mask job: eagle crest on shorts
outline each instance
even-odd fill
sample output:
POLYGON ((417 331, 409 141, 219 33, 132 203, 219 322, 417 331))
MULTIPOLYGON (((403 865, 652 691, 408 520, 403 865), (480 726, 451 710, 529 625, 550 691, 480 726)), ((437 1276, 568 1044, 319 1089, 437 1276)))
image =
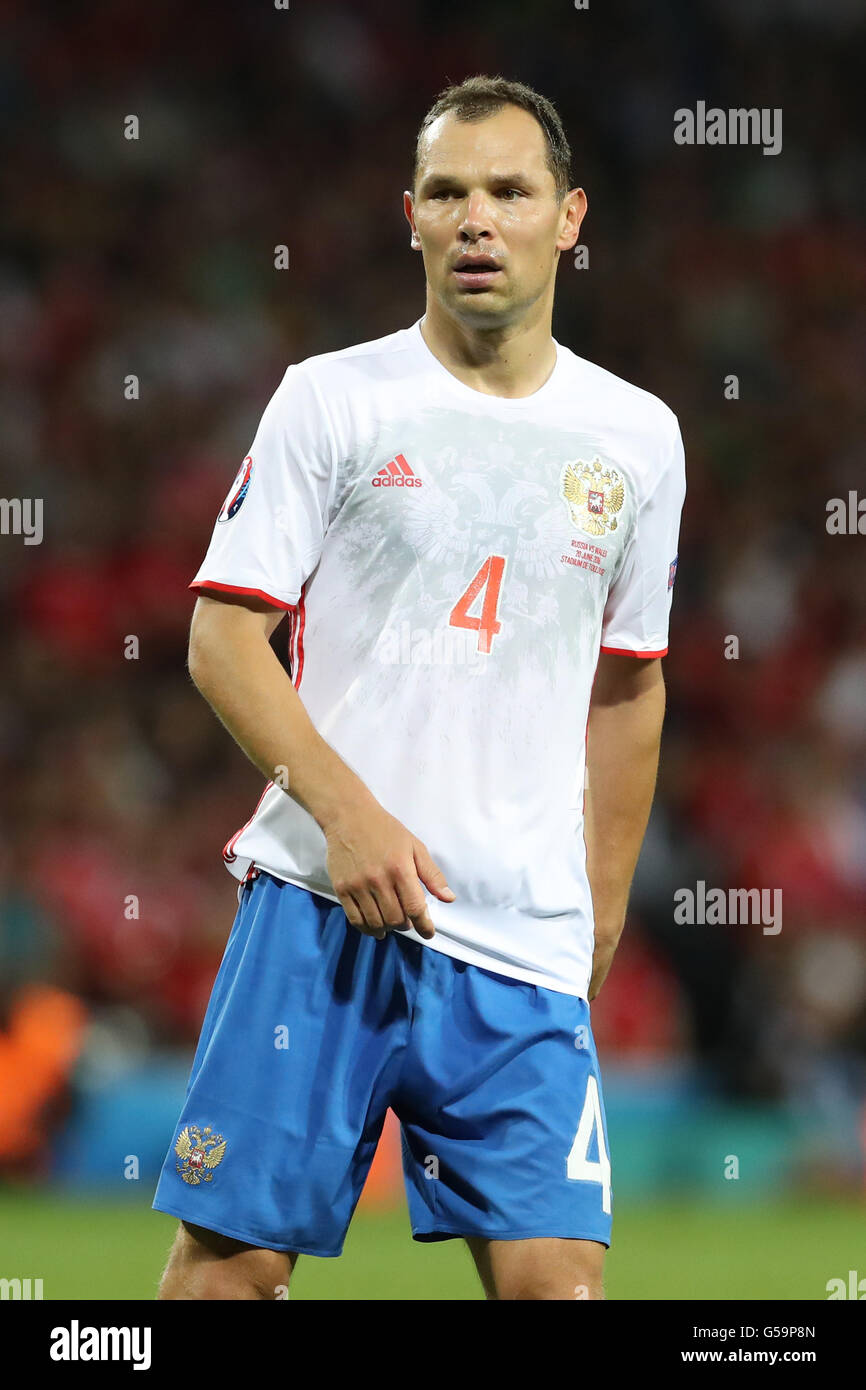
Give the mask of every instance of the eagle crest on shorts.
POLYGON ((222 1135, 214 1134, 209 1126, 202 1131, 195 1125, 182 1129, 174 1149, 181 1162, 176 1165, 176 1170, 186 1184, 199 1185, 202 1181, 211 1182, 214 1176, 213 1171, 222 1161, 226 1150, 226 1142, 222 1135))
POLYGON ((607 467, 596 457, 591 464, 580 460, 566 465, 562 476, 562 495, 567 504, 572 524, 588 534, 598 537, 618 528, 617 515, 622 508, 625 497, 625 488, 622 476, 616 469, 607 467))

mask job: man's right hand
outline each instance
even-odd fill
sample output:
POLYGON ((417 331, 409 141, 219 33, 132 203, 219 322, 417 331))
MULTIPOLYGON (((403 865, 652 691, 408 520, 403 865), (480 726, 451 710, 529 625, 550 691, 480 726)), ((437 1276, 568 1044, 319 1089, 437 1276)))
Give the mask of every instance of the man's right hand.
POLYGON ((328 874, 348 921, 364 934, 383 939, 389 930, 405 930, 411 927, 422 937, 429 939, 436 934, 427 909, 424 887, 445 903, 456 898, 424 844, 410 833, 404 825, 380 807, 345 813, 325 830, 328 874))

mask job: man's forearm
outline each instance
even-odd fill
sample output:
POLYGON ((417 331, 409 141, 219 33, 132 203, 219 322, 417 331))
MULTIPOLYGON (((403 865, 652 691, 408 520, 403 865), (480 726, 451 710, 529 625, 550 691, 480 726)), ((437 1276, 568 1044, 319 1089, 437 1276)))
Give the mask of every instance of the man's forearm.
POLYGON ((194 629, 190 647, 189 670, 195 684, 234 739, 264 776, 278 783, 326 829, 351 807, 354 812, 378 804, 369 789, 317 732, 297 692, 264 635, 257 614, 224 613, 216 605, 194 629))
POLYGON ((380 804, 364 782, 317 732, 295 688, 267 640, 279 617, 272 611, 200 597, 196 606, 190 635, 189 668, 194 683, 240 747, 265 776, 282 788, 316 819, 326 839, 326 872, 349 923, 363 933, 383 940, 388 931, 411 927, 427 940, 436 935, 426 898, 427 892, 448 903, 456 896, 424 843, 380 804))
POLYGON ((587 850, 587 869, 592 894, 595 923, 595 948, 589 998, 595 998, 608 971, 623 928, 631 882, 643 840, 654 793, 665 704, 664 686, 659 673, 658 679, 629 698, 592 703, 587 731, 587 787, 585 805, 585 838, 587 850))

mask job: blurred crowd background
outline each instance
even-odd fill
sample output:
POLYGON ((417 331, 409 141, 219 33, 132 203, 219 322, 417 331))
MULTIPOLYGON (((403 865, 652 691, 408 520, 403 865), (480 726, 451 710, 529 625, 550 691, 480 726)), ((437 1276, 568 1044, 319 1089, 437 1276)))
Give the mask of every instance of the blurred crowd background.
POLYGON ((572 7, 566 0, 472 5, 292 0, 291 7, 105 2, 12 4, 0 20, 0 496, 45 499, 43 544, 0 535, 0 1175, 120 1182, 129 1152, 152 1174, 169 1141, 207 998, 236 907, 235 884, 221 865, 220 847, 250 813, 262 784, 191 684, 185 669, 190 590, 218 509, 287 363, 406 327, 423 313, 423 274, 400 209, 417 127, 439 88, 474 72, 502 73, 531 83, 557 103, 573 147, 575 181, 588 190, 587 270, 562 259, 553 334, 577 352, 661 396, 681 418, 689 478, 667 671, 669 705, 658 794, 619 957, 593 1012, 613 1132, 636 1136, 613 1154, 634 1187, 696 1179, 687 1156, 704 1153, 707 1182, 720 1176, 720 1155, 753 1146, 753 1178, 863 1189, 866 1158, 866 536, 827 534, 827 501, 865 487, 863 362, 866 351, 866 148, 863 137, 864 13, 852 0, 681 0, 572 7), (696 104, 783 108, 783 151, 675 145, 673 111, 696 104), (698 883, 783 890, 783 927, 676 925, 673 893, 698 883), (274 269, 275 245, 289 247, 289 269, 274 269), (140 119, 138 140, 122 137, 129 114, 140 119))

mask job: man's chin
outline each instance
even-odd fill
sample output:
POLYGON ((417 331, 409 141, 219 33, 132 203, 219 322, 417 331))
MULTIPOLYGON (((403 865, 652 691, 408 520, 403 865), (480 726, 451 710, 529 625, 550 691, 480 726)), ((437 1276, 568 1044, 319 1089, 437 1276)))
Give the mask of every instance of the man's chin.
POLYGON ((449 312, 461 321, 470 324, 490 324, 508 321, 513 313, 513 307, 507 298, 494 290, 475 290, 448 294, 444 299, 444 303, 449 312))

